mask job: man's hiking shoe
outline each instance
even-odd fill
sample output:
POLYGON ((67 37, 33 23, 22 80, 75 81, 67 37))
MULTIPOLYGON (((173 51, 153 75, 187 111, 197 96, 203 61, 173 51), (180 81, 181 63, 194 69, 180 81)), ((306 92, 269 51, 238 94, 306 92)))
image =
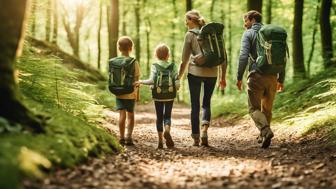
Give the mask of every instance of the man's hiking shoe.
POLYGON ((258 134, 257 141, 259 144, 262 143, 263 138, 260 134, 259 136, 258 134))
POLYGON ((174 143, 170 134, 170 133, 165 131, 164 133, 164 137, 166 141, 166 146, 169 148, 173 148, 174 147, 174 143))
POLYGON ((270 146, 271 142, 271 141, 274 136, 273 132, 268 128, 267 129, 266 133, 262 139, 262 143, 261 148, 268 148, 270 146))
POLYGON ((125 140, 125 144, 129 146, 133 146, 134 144, 132 138, 126 138, 125 140))
POLYGON ((120 145, 124 146, 125 144, 125 139, 120 139, 119 141, 120 145))
POLYGON ((163 149, 163 142, 161 141, 159 141, 158 145, 158 149, 163 149))

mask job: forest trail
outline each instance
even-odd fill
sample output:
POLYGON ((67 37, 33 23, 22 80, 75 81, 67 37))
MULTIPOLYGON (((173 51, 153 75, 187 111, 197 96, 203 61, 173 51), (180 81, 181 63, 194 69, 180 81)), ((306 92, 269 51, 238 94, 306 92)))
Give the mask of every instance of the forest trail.
MULTIPOLYGON (((60 170, 50 175, 41 183, 25 183, 26 188, 133 188, 230 188, 336 188, 336 152, 335 148, 323 146, 323 139, 314 142, 313 138, 300 139, 293 137, 288 133, 275 130, 276 135, 270 148, 265 150, 260 148, 256 141, 257 131, 251 124, 249 120, 238 120, 234 122, 228 122, 221 118, 214 120, 212 126, 209 130, 209 143, 212 147, 193 147, 190 135, 189 117, 190 109, 184 105, 174 104, 172 135, 175 142, 175 149, 167 149, 157 150, 157 135, 155 125, 155 114, 153 105, 137 105, 136 110, 136 127, 134 131, 135 147, 126 147, 125 153, 108 156, 104 159, 92 159, 87 163, 72 169, 60 170)), ((113 132, 118 133, 116 122, 119 114, 106 109, 107 125, 113 132)))

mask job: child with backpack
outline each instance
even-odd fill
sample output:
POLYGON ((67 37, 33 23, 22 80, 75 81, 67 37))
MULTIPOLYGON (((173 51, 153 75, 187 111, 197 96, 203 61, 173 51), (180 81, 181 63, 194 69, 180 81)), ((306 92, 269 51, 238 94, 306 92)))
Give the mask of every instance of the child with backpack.
POLYGON ((109 89, 116 97, 116 110, 119 110, 119 130, 120 136, 119 143, 122 145, 133 145, 132 134, 134 126, 134 114, 135 100, 138 100, 138 96, 137 87, 134 86, 134 82, 138 81, 140 76, 140 71, 139 66, 135 58, 129 57, 133 47, 133 43, 130 37, 126 36, 122 36, 117 42, 118 46, 121 56, 113 58, 109 61, 109 89), (127 132, 125 138, 125 124, 127 118, 127 132))
POLYGON ((151 73, 149 79, 145 80, 141 80, 136 84, 143 84, 152 86, 152 96, 155 104, 156 116, 157 116, 156 125, 158 133, 158 148, 161 149, 163 148, 163 138, 165 139, 167 148, 174 148, 174 143, 170 134, 171 124, 171 115, 174 99, 176 96, 176 92, 179 87, 179 82, 177 79, 177 66, 173 63, 168 62, 169 56, 169 47, 165 44, 159 44, 155 49, 155 55, 158 61, 151 66, 151 73))

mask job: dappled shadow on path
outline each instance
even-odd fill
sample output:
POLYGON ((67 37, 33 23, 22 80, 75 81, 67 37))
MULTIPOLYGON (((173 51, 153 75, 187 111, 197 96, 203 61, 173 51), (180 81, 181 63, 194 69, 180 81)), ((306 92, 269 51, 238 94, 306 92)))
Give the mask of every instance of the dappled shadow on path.
MULTIPOLYGON (((182 105, 175 105, 172 122, 173 126, 171 132, 176 145, 174 149, 157 150, 157 135, 155 125, 154 105, 138 105, 136 115, 136 124, 134 135, 135 147, 125 147, 125 152, 117 156, 110 156, 103 160, 93 159, 88 164, 72 169, 58 172, 45 180, 44 188, 57 188, 61 187, 72 188, 203 188, 326 188, 336 188, 336 149, 330 146, 326 146, 324 140, 303 139, 286 136, 285 132, 277 133, 269 149, 261 149, 256 141, 257 131, 248 120, 241 120, 232 125, 228 122, 220 120, 215 120, 224 124, 209 128, 209 142, 212 147, 197 147, 191 146, 192 142, 190 135, 190 109, 182 105)), ((109 121, 104 125, 117 134, 118 129, 115 124, 118 116, 117 112, 105 111, 109 121)))

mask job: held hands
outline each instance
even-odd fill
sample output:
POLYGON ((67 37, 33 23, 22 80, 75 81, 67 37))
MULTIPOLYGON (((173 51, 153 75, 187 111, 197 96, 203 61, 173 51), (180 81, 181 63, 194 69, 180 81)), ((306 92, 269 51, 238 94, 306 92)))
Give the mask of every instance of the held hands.
POLYGON ((141 82, 142 81, 135 81, 133 84, 133 86, 138 87, 140 86, 141 82))

